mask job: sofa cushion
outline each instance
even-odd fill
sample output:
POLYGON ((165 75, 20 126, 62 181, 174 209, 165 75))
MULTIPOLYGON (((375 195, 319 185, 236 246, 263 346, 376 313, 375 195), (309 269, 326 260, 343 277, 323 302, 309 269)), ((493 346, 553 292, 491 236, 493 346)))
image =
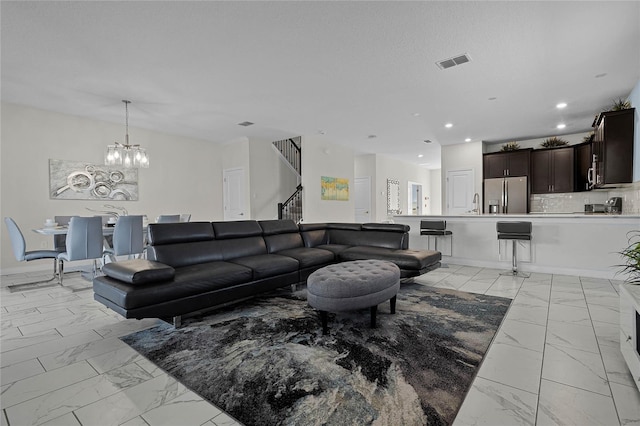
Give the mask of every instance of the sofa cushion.
POLYGON ((439 262, 441 259, 441 253, 437 251, 427 250, 413 250, 405 249, 401 250, 378 247, 362 246, 357 246, 346 249, 339 254, 340 261, 348 261, 368 259, 385 260, 393 262, 401 269, 419 271, 439 262))
POLYGON ((279 251, 277 254, 294 258, 299 262, 299 268, 307 268, 313 266, 324 265, 329 264, 334 262, 336 257, 332 251, 315 248, 299 247, 301 248, 296 248, 279 251))
POLYGON ((149 246, 147 250, 147 258, 170 265, 176 268, 201 263, 205 263, 224 260, 221 248, 221 242, 214 240, 209 241, 201 241, 186 243, 182 243, 158 245, 149 246))
POLYGON ((363 223, 362 226, 362 230, 387 231, 385 232, 397 232, 404 233, 410 231, 410 226, 402 224, 377 223, 376 223, 363 223))
POLYGON ((265 236, 263 237, 267 247, 268 253, 274 253, 289 249, 299 248, 303 248, 304 244, 302 238, 298 232, 293 233, 286 233, 274 235, 265 236))
POLYGON ((125 309, 130 309, 157 304, 236 285, 251 281, 253 273, 251 269, 240 265, 224 262, 212 262, 187 266, 177 269, 174 280, 157 283, 153 285, 138 286, 120 281, 104 276, 95 278, 93 282, 94 292, 98 295, 125 309))
POLYGON ((175 269, 168 265, 162 263, 144 259, 133 259, 117 262, 112 262, 103 266, 102 271, 108 276, 135 285, 159 282, 171 280, 175 277, 175 269))
POLYGON ((253 272, 253 280, 267 278, 291 272, 297 272, 299 268, 299 262, 295 259, 290 257, 273 254, 262 254, 264 255, 259 255, 235 258, 228 261, 230 262, 250 268, 253 272))
POLYGON ((263 231, 263 235, 267 236, 272 235, 278 234, 293 233, 298 233, 299 231, 298 227, 293 220, 265 220, 263 221, 259 221, 259 224, 263 231))
POLYGON ((336 257, 337 259, 341 252, 353 246, 350 245, 340 244, 321 244, 314 248, 331 251, 336 257))
POLYGON ((262 236, 262 229, 256 220, 248 220, 246 221, 236 221, 216 222, 212 222, 212 224, 215 234, 216 239, 223 239, 247 237, 258 236, 262 236))
POLYGON ((154 245, 176 244, 190 242, 214 240, 214 234, 211 222, 183 222, 181 223, 173 223, 149 224, 148 229, 148 238, 149 244, 154 245))

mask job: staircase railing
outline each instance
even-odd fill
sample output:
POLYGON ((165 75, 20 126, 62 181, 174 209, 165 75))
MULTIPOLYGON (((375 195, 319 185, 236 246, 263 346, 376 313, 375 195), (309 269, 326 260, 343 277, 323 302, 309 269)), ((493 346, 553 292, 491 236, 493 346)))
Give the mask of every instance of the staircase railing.
POLYGON ((300 137, 296 137, 277 141, 273 142, 273 144, 277 150, 298 176, 301 176, 301 154, 300 137))
POLYGON ((288 219, 292 220, 296 223, 300 223, 302 219, 302 185, 298 185, 295 192, 283 203, 278 203, 278 219, 288 219))

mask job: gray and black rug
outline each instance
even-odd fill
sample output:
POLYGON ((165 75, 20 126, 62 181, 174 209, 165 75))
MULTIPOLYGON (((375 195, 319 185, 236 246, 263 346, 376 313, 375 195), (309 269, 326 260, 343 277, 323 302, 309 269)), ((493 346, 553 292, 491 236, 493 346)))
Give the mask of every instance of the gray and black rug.
POLYGON ((323 337, 318 314, 306 304, 305 290, 293 293, 285 290, 223 309, 204 317, 191 319, 180 329, 162 325, 126 336, 122 340, 195 392, 216 405, 246 425, 444 425, 451 424, 470 386, 482 359, 510 304, 509 299, 431 288, 414 283, 403 284, 398 295, 396 315, 390 315, 388 302, 378 306, 378 328, 369 329, 369 310, 329 315, 330 334, 323 337))

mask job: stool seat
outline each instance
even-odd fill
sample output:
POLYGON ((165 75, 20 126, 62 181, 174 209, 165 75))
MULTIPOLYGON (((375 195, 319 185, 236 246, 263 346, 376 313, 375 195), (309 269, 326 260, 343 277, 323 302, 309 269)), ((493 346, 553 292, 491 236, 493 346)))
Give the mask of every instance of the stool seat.
POLYGON ((422 230, 420 231, 420 235, 439 236, 452 235, 452 232, 448 230, 434 230, 428 229, 430 230, 422 230))
MULTIPOLYGON (((508 275, 523 277, 529 277, 529 274, 519 272, 517 268, 517 250, 516 241, 520 240, 525 241, 532 241, 532 223, 524 221, 499 221, 496 223, 497 237, 498 240, 512 240, 512 270, 508 275)), ((507 275, 506 273, 501 275, 507 275)))
MULTIPOLYGON (((429 237, 435 237, 435 250, 438 251, 438 237, 449 236, 451 237, 451 243, 452 243, 452 235, 453 235, 452 231, 446 229, 446 220, 421 220, 420 225, 420 236, 427 236, 427 248, 429 248, 429 237)), ((449 255, 452 256, 452 244, 451 245, 449 255)))

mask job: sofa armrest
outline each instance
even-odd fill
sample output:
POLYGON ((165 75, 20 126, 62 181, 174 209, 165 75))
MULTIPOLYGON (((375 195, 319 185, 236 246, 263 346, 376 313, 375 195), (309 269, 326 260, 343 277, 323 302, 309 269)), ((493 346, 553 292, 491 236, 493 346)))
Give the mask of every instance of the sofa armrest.
POLYGON ((175 275, 175 269, 168 265, 159 262, 143 259, 134 259, 123 261, 109 263, 103 266, 102 270, 107 276, 130 284, 142 284, 172 280, 175 275))

